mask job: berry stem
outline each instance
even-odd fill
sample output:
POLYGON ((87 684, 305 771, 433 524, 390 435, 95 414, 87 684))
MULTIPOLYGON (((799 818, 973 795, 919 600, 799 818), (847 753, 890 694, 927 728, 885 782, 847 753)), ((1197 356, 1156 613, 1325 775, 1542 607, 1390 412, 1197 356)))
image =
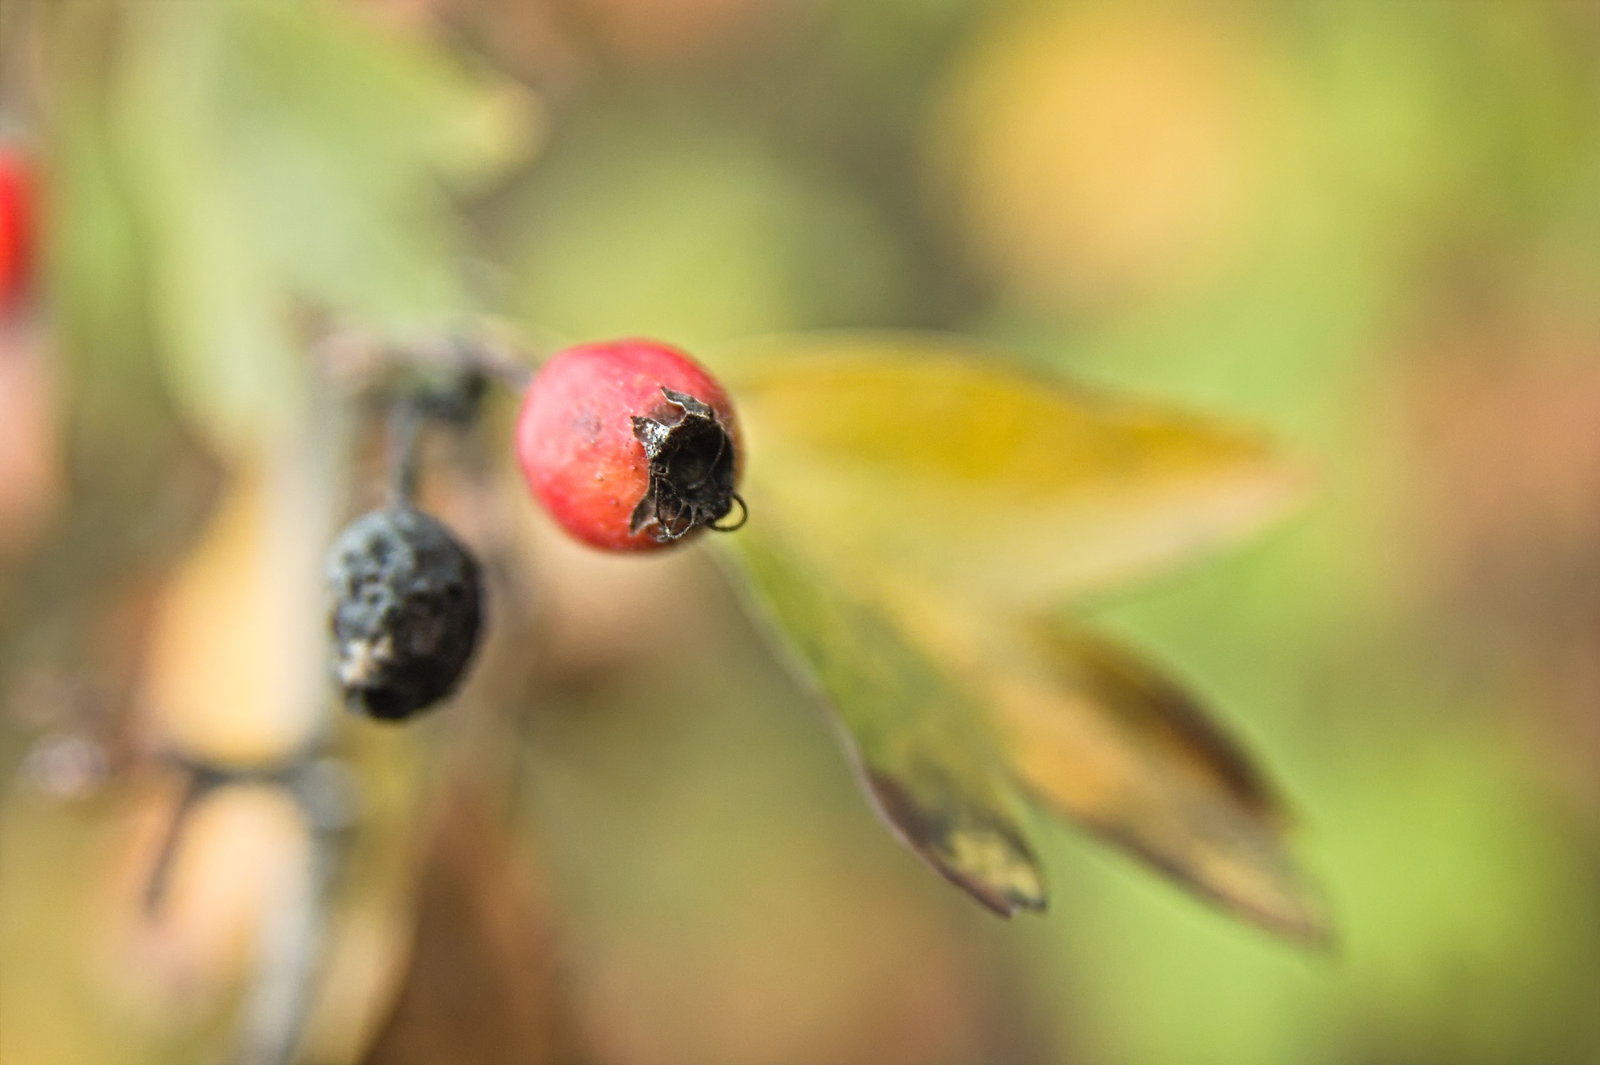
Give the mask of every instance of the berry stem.
POLYGON ((458 344, 458 354, 462 359, 464 368, 468 367, 482 374, 485 378, 498 381, 520 396, 533 378, 535 371, 508 346, 504 346, 492 339, 481 338, 476 344, 458 344))
POLYGON ((420 477, 421 434, 424 418, 423 401, 417 393, 407 392, 396 401, 389 415, 389 448, 388 491, 391 504, 397 506, 411 504, 416 494, 420 477))

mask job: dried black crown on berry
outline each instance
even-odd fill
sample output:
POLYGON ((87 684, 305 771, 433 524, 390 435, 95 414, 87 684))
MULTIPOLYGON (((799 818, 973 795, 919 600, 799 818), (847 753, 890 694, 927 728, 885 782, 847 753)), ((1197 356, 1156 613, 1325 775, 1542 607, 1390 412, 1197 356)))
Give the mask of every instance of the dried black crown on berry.
POLYGON ((678 539, 701 525, 723 532, 738 528, 745 520, 743 501, 735 491, 735 450, 728 433, 711 407, 691 395, 662 387, 666 402, 648 417, 632 417, 633 433, 642 445, 649 464, 649 483, 645 494, 631 514, 629 532, 636 534, 654 521, 653 535, 662 542, 678 539), (731 525, 720 524, 738 503, 741 516, 731 525))

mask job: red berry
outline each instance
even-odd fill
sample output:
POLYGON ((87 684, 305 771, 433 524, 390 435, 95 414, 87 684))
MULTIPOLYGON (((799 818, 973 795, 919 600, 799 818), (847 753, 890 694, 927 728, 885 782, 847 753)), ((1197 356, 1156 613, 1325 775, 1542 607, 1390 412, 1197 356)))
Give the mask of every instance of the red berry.
POLYGON ((33 264, 33 219, 32 173, 29 161, 20 151, 8 145, 0 144, 0 318, 14 310, 21 302, 26 291, 33 264))
POLYGON ((734 490, 740 463, 738 434, 729 398, 714 378, 683 352, 657 341, 632 339, 576 346, 556 354, 539 371, 526 390, 517 424, 516 447, 521 468, 533 494, 564 529, 576 538, 597 547, 618 551, 651 550, 683 539, 704 527, 725 530, 743 523, 743 502, 734 490), (738 507, 737 523, 724 521, 738 507))

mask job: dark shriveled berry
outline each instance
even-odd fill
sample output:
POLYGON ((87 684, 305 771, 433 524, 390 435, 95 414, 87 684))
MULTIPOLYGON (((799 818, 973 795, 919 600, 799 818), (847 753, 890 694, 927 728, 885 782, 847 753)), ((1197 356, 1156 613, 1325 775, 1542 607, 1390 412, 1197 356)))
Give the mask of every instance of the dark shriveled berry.
POLYGON ((436 703, 454 689, 474 651, 482 622, 482 589, 478 563, 441 522, 413 507, 402 505, 369 512, 353 521, 338 537, 327 559, 326 574, 334 603, 330 619, 334 645, 334 670, 348 708, 382 720, 402 720, 436 703))

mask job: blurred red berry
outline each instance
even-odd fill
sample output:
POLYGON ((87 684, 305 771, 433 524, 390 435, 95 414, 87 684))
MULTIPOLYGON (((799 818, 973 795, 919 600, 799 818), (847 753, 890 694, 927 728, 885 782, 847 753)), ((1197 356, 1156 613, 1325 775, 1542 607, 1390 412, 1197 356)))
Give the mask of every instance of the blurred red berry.
POLYGON ((734 490, 740 463, 738 435, 729 398, 714 378, 683 352, 656 341, 634 339, 574 346, 557 354, 542 367, 526 390, 516 429, 517 456, 531 491, 558 523, 577 539, 604 549, 620 551, 651 550, 682 540, 704 527, 726 530, 743 523, 743 502, 734 490))
POLYGON ((26 156, 14 146, 0 144, 0 317, 13 312, 21 303, 27 291, 33 269, 35 208, 32 166, 26 156))

